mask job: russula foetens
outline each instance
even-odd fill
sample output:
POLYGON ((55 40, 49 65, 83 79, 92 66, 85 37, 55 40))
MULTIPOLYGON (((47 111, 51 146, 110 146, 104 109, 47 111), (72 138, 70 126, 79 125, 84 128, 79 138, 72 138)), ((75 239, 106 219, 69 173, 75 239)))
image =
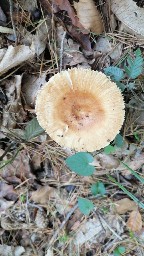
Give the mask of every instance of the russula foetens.
POLYGON ((53 76, 42 88, 38 93, 36 101, 36 113, 38 121, 42 128, 44 128, 51 138, 63 147, 68 147, 77 151, 86 151, 90 152, 101 149, 109 144, 119 132, 123 123, 125 114, 123 97, 117 85, 113 82, 103 73, 87 69, 77 68, 63 71, 53 76))

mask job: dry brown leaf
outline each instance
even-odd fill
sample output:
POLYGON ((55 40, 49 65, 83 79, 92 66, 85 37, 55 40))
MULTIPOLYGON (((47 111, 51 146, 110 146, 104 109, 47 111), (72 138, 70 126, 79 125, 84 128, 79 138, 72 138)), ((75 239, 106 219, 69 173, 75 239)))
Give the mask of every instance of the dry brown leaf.
POLYGON ((69 211, 73 205, 70 205, 70 204, 67 198, 68 198, 68 195, 66 191, 64 190, 59 190, 54 188, 47 185, 46 185, 36 190, 38 191, 32 192, 31 199, 37 203, 39 203, 46 207, 48 206, 48 202, 49 204, 54 202, 54 204, 57 210, 60 214, 63 214, 69 211))
POLYGON ((101 16, 96 6, 95 5, 93 0, 79 0, 79 2, 74 2, 74 6, 76 10, 77 14, 78 17, 80 22, 83 26, 84 28, 89 30, 93 32, 93 33, 100 34, 103 32, 103 24, 101 16))
POLYGON ((26 151, 24 150, 22 150, 16 157, 14 161, 8 165, 3 168, 1 174, 2 178, 12 183, 15 183, 15 180, 17 183, 15 184, 18 184, 28 179, 29 184, 30 183, 34 182, 35 177, 31 172, 30 164, 29 161, 29 157, 26 151), (17 178, 19 179, 15 179, 15 177, 17 178))
MULTIPOLYGON (((0 66, 0 75, 4 74, 5 73, 10 69, 19 65, 23 62, 33 57, 35 53, 34 49, 29 47, 30 46, 21 45, 14 47, 11 45, 10 45, 5 53, 4 55, 3 53, 3 58, 1 59, 0 66)), ((5 49, 3 52, 4 53, 5 49)))
POLYGON ((133 201, 128 198, 125 198, 114 202, 115 204, 115 208, 117 213, 122 214, 123 214, 129 211, 137 210, 137 204, 133 201))
POLYGON ((32 191, 31 200, 32 200, 37 203, 39 203, 43 205, 43 204, 47 204, 51 195, 55 189, 49 186, 45 186, 40 188, 39 189, 33 192, 32 191))
POLYGON ((57 5, 58 6, 60 10, 64 10, 67 11, 68 14, 71 20, 73 25, 82 29, 84 28, 81 23, 80 23, 78 18, 75 13, 71 5, 70 6, 70 2, 67 0, 53 0, 53 4, 57 5))
POLYGON ((139 211, 137 210, 135 210, 131 212, 128 220, 126 226, 127 224, 127 226, 131 231, 136 232, 140 231, 142 228, 142 217, 139 211))
POLYGON ((48 219, 45 212, 39 209, 38 210, 36 214, 35 222, 37 227, 40 228, 44 229, 45 228, 47 227, 49 219, 48 221, 48 219))
POLYGON ((41 86, 42 85, 45 83, 46 83, 46 74, 45 72, 40 75, 41 76, 31 75, 26 74, 23 76, 22 83, 22 91, 24 95, 26 103, 27 103, 27 105, 33 108, 34 108, 35 104, 35 101, 37 93, 41 86))

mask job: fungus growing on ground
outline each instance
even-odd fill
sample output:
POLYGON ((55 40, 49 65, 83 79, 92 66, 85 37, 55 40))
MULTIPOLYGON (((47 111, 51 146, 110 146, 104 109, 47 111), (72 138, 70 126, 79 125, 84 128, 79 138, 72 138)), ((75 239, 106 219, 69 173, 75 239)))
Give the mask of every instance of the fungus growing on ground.
POLYGON ((63 71, 50 78, 49 82, 44 85, 37 95, 36 104, 36 112, 38 121, 42 128, 44 128, 51 138, 63 147, 68 147, 77 151, 86 151, 90 152, 101 149, 109 144, 119 132, 123 123, 125 114, 123 97, 117 85, 113 82, 103 73, 86 69, 73 68, 73 69, 63 71))

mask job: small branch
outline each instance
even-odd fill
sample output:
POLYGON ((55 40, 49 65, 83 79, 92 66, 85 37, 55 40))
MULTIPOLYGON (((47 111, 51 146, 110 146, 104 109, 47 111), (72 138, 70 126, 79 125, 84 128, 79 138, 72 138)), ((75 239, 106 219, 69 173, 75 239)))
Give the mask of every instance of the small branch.
POLYGON ((59 70, 62 71, 63 58, 64 44, 64 40, 66 35, 66 31, 64 31, 61 42, 60 55, 60 65, 59 70))
POLYGON ((10 10, 10 15, 13 29, 13 32, 15 37, 15 41, 17 44, 17 38, 16 27, 14 23, 13 16, 13 0, 9 0, 10 10))
POLYGON ((114 231, 104 219, 105 218, 102 218, 100 214, 97 213, 98 216, 100 220, 112 233, 120 240, 122 240, 122 238, 114 231))

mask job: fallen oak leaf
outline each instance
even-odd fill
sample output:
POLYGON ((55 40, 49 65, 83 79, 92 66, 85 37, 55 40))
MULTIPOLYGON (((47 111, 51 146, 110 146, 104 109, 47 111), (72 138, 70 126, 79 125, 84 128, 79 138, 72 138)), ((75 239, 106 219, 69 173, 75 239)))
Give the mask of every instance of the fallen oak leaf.
POLYGON ((139 211, 137 210, 135 210, 131 212, 128 220, 126 224, 129 229, 134 232, 137 232, 141 230, 142 228, 142 217, 139 211))

